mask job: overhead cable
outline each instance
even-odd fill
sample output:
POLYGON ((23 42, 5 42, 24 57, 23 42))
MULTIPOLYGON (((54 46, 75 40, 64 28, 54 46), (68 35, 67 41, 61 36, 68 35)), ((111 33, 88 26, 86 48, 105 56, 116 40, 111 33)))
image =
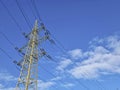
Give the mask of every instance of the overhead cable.
POLYGON ((11 13, 7 7, 2 0, 0 0, 0 2, 6 10, 11 18, 15 23, 19 29, 18 29, 21 33, 22 31, 22 30, 20 26, 13 15, 11 13))
POLYGON ((28 19, 27 15, 25 15, 24 11, 19 2, 17 1, 19 0, 15 0, 18 7, 24 18, 30 30, 32 29, 32 24, 30 22, 29 17, 28 19))

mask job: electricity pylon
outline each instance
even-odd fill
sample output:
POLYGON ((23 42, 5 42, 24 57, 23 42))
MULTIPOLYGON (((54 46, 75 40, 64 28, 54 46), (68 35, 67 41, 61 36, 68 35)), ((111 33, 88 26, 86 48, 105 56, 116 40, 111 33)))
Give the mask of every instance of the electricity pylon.
POLYGON ((49 33, 45 28, 44 23, 43 25, 42 23, 40 28, 38 28, 38 22, 36 19, 34 27, 31 33, 25 36, 28 37, 29 37, 29 41, 28 44, 21 48, 20 49, 16 48, 19 52, 21 52, 24 56, 23 60, 19 61, 21 62, 14 61, 14 63, 15 63, 19 66, 21 67, 20 76, 19 76, 17 84, 15 90, 38 90, 38 61, 40 57, 45 56, 49 58, 50 59, 52 58, 48 55, 47 54, 45 50, 41 48, 40 49, 40 54, 39 52, 38 45, 42 43, 43 41, 47 40, 52 41, 52 39, 50 39, 49 34, 49 33), (43 30, 45 33, 45 35, 40 37, 39 39, 39 33, 43 30), (25 49, 24 53, 23 54, 23 49, 25 49))

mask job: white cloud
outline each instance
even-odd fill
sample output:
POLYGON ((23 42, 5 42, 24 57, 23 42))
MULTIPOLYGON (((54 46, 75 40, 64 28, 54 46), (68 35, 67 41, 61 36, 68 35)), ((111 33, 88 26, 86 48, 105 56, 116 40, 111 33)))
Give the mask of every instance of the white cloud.
POLYGON ((71 55, 70 56, 74 59, 80 59, 78 58, 82 57, 82 50, 80 49, 75 49, 70 51, 67 53, 71 55))
POLYGON ((61 79, 63 77, 58 76, 56 77, 51 79, 51 81, 56 81, 61 79))
POLYGON ((0 89, 4 88, 4 87, 1 83, 0 85, 0 89))
POLYGON ((44 82, 41 80, 38 81, 38 86, 39 90, 49 90, 47 89, 55 85, 55 82, 49 82, 51 81, 45 82, 44 82))
MULTIPOLYGON (((9 83, 12 83, 18 79, 16 78, 12 75, 6 71, 4 72, 0 72, 0 81, 3 81, 9 83)), ((41 90, 49 90, 47 89, 51 87, 56 84, 55 83, 55 82, 52 81, 44 82, 42 80, 38 80, 38 88, 41 90)), ((10 87, 10 84, 9 85, 9 86, 4 85, 4 83, 0 83, 0 90, 13 90, 16 88, 14 87, 10 87)), ((56 80, 60 78, 58 77, 57 77, 56 80)), ((55 81, 55 78, 54 79, 55 81)), ((14 84, 14 86, 15 86, 15 85, 14 84)))
POLYGON ((113 36, 115 37, 111 36, 107 38, 107 42, 110 43, 106 46, 108 46, 108 48, 112 49, 113 53, 116 54, 120 54, 120 50, 119 52, 120 48, 120 37, 118 36, 113 36))
POLYGON ((119 73, 120 75, 120 42, 119 37, 115 36, 111 36, 103 39, 97 40, 95 44, 95 45, 92 45, 92 43, 91 43, 92 47, 91 50, 87 51, 83 53, 83 57, 86 57, 86 59, 84 60, 76 66, 70 70, 69 69, 69 73, 73 75, 76 78, 83 78, 88 79, 100 77, 101 75, 105 75, 119 73), (97 43, 99 43, 99 47, 98 44, 96 44, 97 43))
POLYGON ((16 88, 12 87, 9 87, 11 84, 17 80, 18 79, 6 71, 2 71, 4 70, 0 71, 0 82, 1 80, 0 86, 0 90, 14 90, 16 88), (3 84, 3 82, 4 82, 4 83, 3 84))
POLYGON ((65 88, 76 86, 72 83, 67 83, 63 85, 65 87, 67 87, 65 88))
POLYGON ((6 72, 0 72, 0 80, 3 80, 7 82, 12 81, 16 81, 18 79, 9 73, 5 71, 6 72))
POLYGON ((11 87, 10 88, 6 88, 0 89, 1 90, 14 90, 16 88, 11 87))
POLYGON ((72 65, 72 61, 69 59, 64 58, 59 64, 59 66, 55 69, 62 71, 64 71, 65 67, 66 69, 71 63, 72 65))
POLYGON ((16 88, 10 87, 6 87, 5 85, 1 84, 0 85, 0 90, 14 90, 16 88))

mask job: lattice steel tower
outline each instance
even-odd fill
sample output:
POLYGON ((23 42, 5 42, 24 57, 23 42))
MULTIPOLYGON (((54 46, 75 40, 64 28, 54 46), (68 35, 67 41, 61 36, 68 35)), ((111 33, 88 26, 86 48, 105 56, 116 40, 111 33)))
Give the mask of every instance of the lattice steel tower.
POLYGON ((17 84, 15 90, 38 90, 38 64, 39 57, 45 56, 45 55, 49 58, 50 58, 49 54, 48 56, 45 50, 41 48, 40 49, 41 52, 39 53, 38 45, 44 41, 46 40, 50 40, 49 33, 45 28, 44 24, 41 24, 40 28, 38 28, 38 22, 36 19, 34 27, 31 33, 25 36, 28 37, 29 37, 29 41, 27 45, 19 49, 17 47, 16 49, 24 55, 23 61, 22 59, 20 62, 14 61, 14 63, 15 63, 19 66, 21 67, 20 76, 19 76, 17 84), (43 30, 45 32, 44 36, 43 36, 39 38, 39 33, 43 30), (24 52, 23 50, 24 48, 24 52))

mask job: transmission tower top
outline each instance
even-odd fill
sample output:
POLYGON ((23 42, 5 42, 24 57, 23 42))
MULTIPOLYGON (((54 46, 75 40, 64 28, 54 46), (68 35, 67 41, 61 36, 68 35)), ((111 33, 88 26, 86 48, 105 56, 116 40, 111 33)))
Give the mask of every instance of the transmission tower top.
POLYGON ((50 39, 50 37, 49 33, 45 28, 44 24, 41 25, 39 29, 38 26, 38 21, 36 20, 33 28, 31 32, 27 35, 26 35, 29 41, 28 42, 26 45, 19 49, 20 48, 16 48, 21 54, 22 52, 23 58, 21 61, 17 62, 18 61, 14 61, 15 65, 16 64, 21 68, 20 75, 18 79, 17 86, 16 84, 16 89, 14 90, 38 90, 38 62, 41 57, 45 56, 50 59, 52 58, 47 54, 47 53, 41 46, 39 50, 39 44, 42 44, 42 42, 47 40, 52 41, 52 39, 50 39), (39 31, 40 33, 43 29, 44 33, 44 36, 39 36, 39 31))

